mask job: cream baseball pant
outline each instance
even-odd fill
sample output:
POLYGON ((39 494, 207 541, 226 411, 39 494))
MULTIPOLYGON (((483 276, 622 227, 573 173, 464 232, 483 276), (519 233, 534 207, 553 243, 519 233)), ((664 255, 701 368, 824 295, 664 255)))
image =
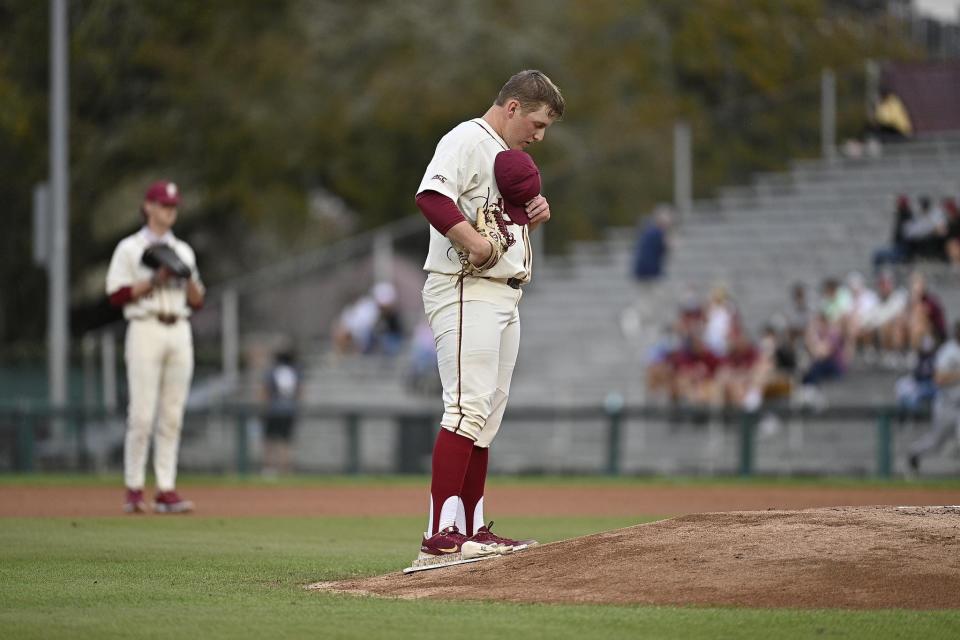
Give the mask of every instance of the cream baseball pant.
POLYGON ((909 454, 921 457, 938 451, 952 435, 960 439, 960 407, 955 402, 951 402, 941 396, 935 399, 932 412, 930 429, 920 438, 909 446, 909 454))
POLYGON ((141 489, 145 482, 145 470, 151 433, 154 440, 154 468, 158 491, 169 491, 175 488, 179 444, 185 405, 193 373, 193 348, 191 327, 189 321, 182 319, 173 324, 165 324, 154 318, 132 319, 128 324, 125 346, 125 358, 128 381, 129 403, 124 455, 125 483, 128 488, 141 489))
POLYGON ((520 324, 518 305, 522 292, 500 281, 467 276, 458 284, 458 276, 430 273, 422 292, 425 312, 436 341, 438 365, 443 389, 444 414, 441 420, 442 427, 474 440, 476 446, 489 447, 501 426, 519 348, 520 324))

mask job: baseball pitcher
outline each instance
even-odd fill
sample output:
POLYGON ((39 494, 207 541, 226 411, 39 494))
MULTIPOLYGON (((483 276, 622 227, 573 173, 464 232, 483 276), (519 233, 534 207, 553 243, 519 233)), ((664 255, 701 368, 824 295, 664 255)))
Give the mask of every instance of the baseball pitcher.
POLYGON ((520 319, 518 308, 523 285, 531 280, 533 260, 529 234, 551 218, 550 206, 541 193, 540 172, 524 148, 543 139, 547 129, 564 114, 565 102, 557 86, 541 71, 527 70, 512 76, 483 116, 459 124, 441 139, 417 192, 416 203, 431 225, 429 250, 424 267, 428 274, 422 294, 425 312, 434 335, 443 390, 444 413, 432 456, 432 476, 428 523, 418 558, 407 571, 443 566, 523 549, 536 543, 531 540, 514 540, 493 534, 484 518, 484 490, 490 445, 501 426, 519 345, 520 319))

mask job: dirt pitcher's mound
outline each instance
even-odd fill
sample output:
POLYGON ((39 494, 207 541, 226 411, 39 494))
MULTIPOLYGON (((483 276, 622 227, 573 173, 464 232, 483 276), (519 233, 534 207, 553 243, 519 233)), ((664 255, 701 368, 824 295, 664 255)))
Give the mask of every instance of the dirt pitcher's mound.
POLYGON ((313 589, 408 598, 475 599, 521 602, 699 605, 730 605, 756 607, 960 609, 960 507, 883 507, 843 507, 797 511, 758 511, 697 514, 554 543, 486 561, 405 575, 398 573, 365 579, 318 583, 313 589))

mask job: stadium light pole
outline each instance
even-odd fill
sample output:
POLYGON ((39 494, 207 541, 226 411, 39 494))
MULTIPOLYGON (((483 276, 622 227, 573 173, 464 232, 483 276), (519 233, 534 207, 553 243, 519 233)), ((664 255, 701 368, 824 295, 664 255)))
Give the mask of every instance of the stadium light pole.
POLYGON ((836 78, 832 69, 823 69, 821 79, 821 146, 823 159, 829 164, 833 164, 836 160, 836 78))
POLYGON ((68 290, 69 239, 68 234, 69 210, 68 122, 68 83, 67 0, 50 0, 50 71, 49 136, 51 239, 48 266, 48 367, 49 399, 54 408, 66 405, 68 394, 67 366, 69 349, 68 290))
POLYGON ((872 115, 874 107, 879 99, 879 94, 880 76, 881 72, 879 63, 873 59, 868 59, 865 64, 866 83, 865 100, 865 116, 869 119, 872 115))
POLYGON ((689 123, 679 119, 674 125, 673 146, 674 150, 673 163, 674 195, 674 206, 677 224, 681 224, 688 219, 691 212, 693 200, 692 193, 692 135, 689 123))

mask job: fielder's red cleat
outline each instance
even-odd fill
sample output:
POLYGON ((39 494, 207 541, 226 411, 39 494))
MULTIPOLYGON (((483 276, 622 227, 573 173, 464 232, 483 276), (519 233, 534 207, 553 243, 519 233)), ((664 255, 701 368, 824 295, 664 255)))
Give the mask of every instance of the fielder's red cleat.
POLYGON ((185 513, 193 511, 195 504, 191 501, 182 499, 175 491, 167 491, 165 492, 158 492, 155 498, 154 509, 156 513, 185 513))
POLYGON ((123 508, 124 512, 129 513, 145 513, 147 509, 142 490, 128 489, 126 491, 125 502, 123 508))

